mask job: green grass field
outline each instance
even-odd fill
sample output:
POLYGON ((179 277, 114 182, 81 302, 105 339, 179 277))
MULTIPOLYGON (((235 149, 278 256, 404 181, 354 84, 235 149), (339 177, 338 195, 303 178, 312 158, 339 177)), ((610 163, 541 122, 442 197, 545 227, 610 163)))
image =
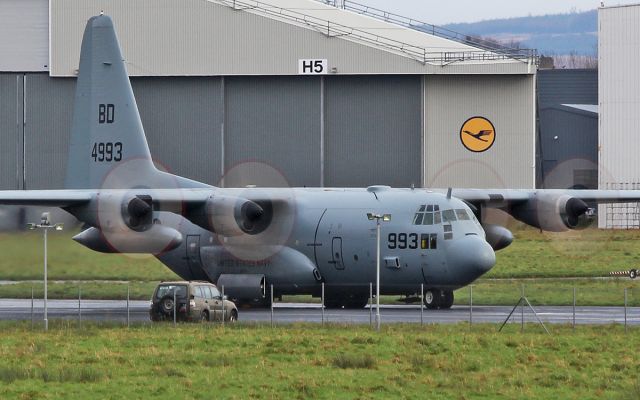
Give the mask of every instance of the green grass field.
POLYGON ((366 327, 301 325, 272 328, 239 324, 235 326, 181 325, 175 328, 168 324, 130 328, 85 326, 80 332, 70 322, 57 322, 48 334, 29 330, 23 323, 0 323, 0 399, 166 398, 223 399, 390 399, 486 399, 490 398, 525 399, 638 399, 640 395, 639 359, 634 346, 628 347, 638 337, 635 329, 626 334, 621 326, 582 327, 574 332, 568 327, 552 326, 553 336, 548 336, 533 324, 523 335, 515 325, 498 334, 495 326, 477 325, 470 331, 467 325, 424 326, 402 325, 385 326, 379 334, 366 327))

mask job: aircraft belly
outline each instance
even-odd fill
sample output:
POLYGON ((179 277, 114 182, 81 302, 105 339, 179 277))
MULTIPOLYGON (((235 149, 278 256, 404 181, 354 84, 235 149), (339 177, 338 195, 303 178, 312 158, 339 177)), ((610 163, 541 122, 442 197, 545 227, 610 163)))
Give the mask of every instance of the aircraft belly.
POLYGON ((274 255, 262 260, 245 260, 238 258, 231 252, 223 246, 207 246, 200 249, 204 269, 209 277, 215 282, 221 274, 261 274, 265 276, 267 284, 272 284, 280 292, 308 292, 314 289, 318 284, 315 271, 316 267, 306 255, 290 247, 282 246, 278 249, 268 251, 274 255))

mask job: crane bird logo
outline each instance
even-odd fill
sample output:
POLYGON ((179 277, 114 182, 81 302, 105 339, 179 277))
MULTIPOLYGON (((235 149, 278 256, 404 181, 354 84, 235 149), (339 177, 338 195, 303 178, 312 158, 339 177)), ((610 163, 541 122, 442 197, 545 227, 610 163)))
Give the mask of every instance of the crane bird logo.
POLYGON ((460 139, 464 147, 468 150, 474 152, 483 152, 491 148, 495 140, 495 128, 491 122, 487 118, 476 116, 465 121, 460 130, 460 139))

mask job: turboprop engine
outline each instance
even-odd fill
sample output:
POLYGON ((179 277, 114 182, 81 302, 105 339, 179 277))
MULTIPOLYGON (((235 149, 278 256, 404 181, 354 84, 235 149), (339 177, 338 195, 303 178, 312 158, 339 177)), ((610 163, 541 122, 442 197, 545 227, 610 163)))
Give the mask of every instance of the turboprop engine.
POLYGON ((203 228, 223 236, 231 237, 245 235, 256 235, 263 232, 269 227, 273 215, 271 202, 265 201, 255 201, 240 197, 224 195, 213 195, 206 202, 203 207, 192 212, 189 219, 193 221, 203 228))
POLYGON ((522 222, 540 229, 547 231, 559 232, 580 227, 581 219, 590 208, 583 200, 563 194, 545 193, 543 194, 538 194, 532 199, 521 205, 517 205, 510 210, 510 214, 515 218, 522 222))
MULTIPOLYGON (((162 226, 161 219, 154 216, 153 198, 149 195, 136 195, 126 194, 122 196, 116 194, 98 195, 89 207, 71 210, 74 215, 81 216, 93 226, 77 234, 73 239, 79 243, 95 251, 110 253, 146 253, 157 254, 174 249, 182 243, 183 238, 181 233, 170 226, 162 226)), ((171 219, 171 213, 165 213, 165 217, 171 219)))
POLYGON ((511 231, 506 228, 499 225, 489 224, 484 224, 482 225, 486 235, 486 241, 490 244, 494 251, 500 250, 506 248, 512 243, 513 239, 513 235, 511 231))

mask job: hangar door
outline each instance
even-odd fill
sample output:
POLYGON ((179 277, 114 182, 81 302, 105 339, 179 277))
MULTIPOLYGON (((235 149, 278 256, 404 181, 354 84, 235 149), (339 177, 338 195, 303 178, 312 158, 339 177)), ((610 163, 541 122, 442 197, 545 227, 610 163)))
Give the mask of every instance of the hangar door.
POLYGON ((365 187, 370 185, 381 184, 397 187, 408 187, 412 184, 421 186, 421 77, 416 75, 388 76, 326 76, 325 83, 325 186, 365 187))

